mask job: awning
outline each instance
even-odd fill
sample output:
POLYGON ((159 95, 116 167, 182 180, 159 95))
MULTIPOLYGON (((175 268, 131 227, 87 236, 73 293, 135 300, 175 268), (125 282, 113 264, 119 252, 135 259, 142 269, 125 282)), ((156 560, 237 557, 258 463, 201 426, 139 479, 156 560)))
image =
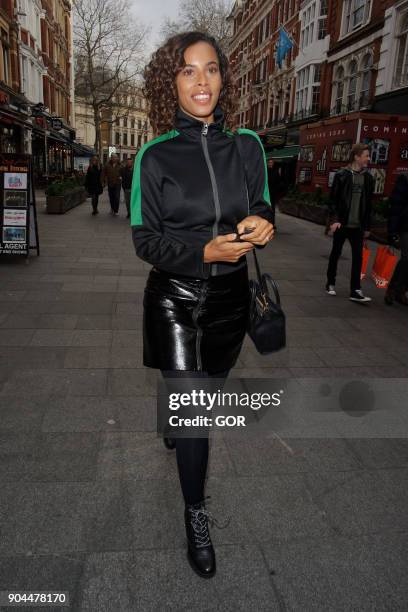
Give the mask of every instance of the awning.
POLYGON ((278 149, 274 149, 266 153, 266 159, 269 160, 271 159, 275 161, 289 161, 294 158, 297 158, 299 152, 300 146, 294 145, 295 146, 290 146, 278 149))

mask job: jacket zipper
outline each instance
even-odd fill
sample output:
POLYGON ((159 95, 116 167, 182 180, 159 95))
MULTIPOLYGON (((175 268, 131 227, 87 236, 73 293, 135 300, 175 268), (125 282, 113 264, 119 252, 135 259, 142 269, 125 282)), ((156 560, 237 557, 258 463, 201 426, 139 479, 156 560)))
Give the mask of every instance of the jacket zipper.
MULTIPOLYGON (((212 232, 213 240, 218 234, 218 224, 221 217, 221 211, 219 199, 218 189, 215 176, 214 170, 210 158, 208 148, 208 144, 207 137, 209 125, 208 123, 203 123, 201 134, 201 141, 204 155, 208 168, 210 176, 213 194, 215 209, 216 216, 215 217, 215 221, 212 228, 212 232)), ((217 263, 212 263, 210 268, 211 270, 210 275, 216 275, 217 271, 217 263)))
POLYGON ((204 281, 200 290, 200 294, 198 304, 194 309, 192 315, 193 320, 195 325, 197 329, 195 347, 196 345, 196 356, 197 370, 202 371, 201 345, 202 334, 202 330, 198 323, 198 318, 202 304, 203 304, 206 296, 208 287, 206 281, 204 281))

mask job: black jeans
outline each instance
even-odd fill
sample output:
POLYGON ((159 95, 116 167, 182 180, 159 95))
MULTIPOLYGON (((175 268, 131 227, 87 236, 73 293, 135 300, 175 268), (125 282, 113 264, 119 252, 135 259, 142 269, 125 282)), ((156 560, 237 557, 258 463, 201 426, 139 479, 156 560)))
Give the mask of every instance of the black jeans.
MULTIPOLYGON (((204 492, 205 480, 208 462, 209 442, 208 437, 190 438, 176 438, 176 454, 179 478, 185 504, 196 504, 200 502, 204 499, 204 492)), ((215 378, 226 379, 230 370, 213 374, 209 374, 206 372, 200 372, 169 370, 160 370, 164 378, 215 378)))
POLYGON ((352 253, 352 261, 350 287, 351 291, 357 290, 361 288, 360 278, 362 265, 362 256, 364 232, 361 228, 349 228, 339 227, 334 233, 332 250, 330 255, 327 273, 327 283, 330 285, 335 285, 338 261, 342 252, 343 246, 346 239, 350 242, 352 253))
POLYGON ((119 209, 120 200, 121 184, 113 186, 108 186, 108 194, 109 196, 110 204, 112 211, 116 212, 117 213, 119 209))
POLYGON ((96 211, 98 207, 99 195, 97 194, 92 194, 91 198, 91 202, 93 210, 96 211))

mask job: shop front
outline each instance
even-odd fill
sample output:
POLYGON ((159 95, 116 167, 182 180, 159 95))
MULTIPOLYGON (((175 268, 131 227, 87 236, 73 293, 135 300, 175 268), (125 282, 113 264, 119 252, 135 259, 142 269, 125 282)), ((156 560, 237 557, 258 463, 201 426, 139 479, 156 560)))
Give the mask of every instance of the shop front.
POLYGON ((327 192, 330 188, 336 171, 340 168, 348 165, 351 148, 357 141, 368 145, 370 149, 370 157, 369 170, 374 177, 375 193, 379 198, 389 196, 399 173, 408 171, 408 121, 404 116, 364 113, 355 113, 348 115, 300 127, 300 148, 297 166, 297 184, 301 191, 313 191, 318 187, 327 192))

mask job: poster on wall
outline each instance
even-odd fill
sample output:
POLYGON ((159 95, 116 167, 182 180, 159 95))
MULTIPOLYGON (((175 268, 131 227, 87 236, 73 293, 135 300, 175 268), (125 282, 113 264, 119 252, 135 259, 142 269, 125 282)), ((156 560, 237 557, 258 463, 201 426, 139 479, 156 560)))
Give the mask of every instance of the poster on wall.
POLYGON ((4 172, 4 189, 17 190, 27 190, 27 187, 28 169, 27 172, 4 172))
POLYGON ((348 162, 350 155, 351 151, 352 143, 351 141, 338 141, 333 144, 331 157, 332 161, 343 162, 348 162))
POLYGON ((39 256, 39 248, 38 231, 33 180, 31 168, 31 155, 15 154, 9 154, 0 154, 0 255, 24 255, 28 257, 30 249, 36 249, 39 256))
POLYGON ((369 171, 372 175, 374 179, 374 194, 383 194, 384 192, 385 183, 386 177, 386 169, 370 168, 369 171))
POLYGON ((386 164, 388 161, 389 153, 389 149, 391 142, 390 140, 373 138, 375 139, 368 138, 364 138, 362 142, 370 147, 370 160, 371 164, 386 164))

